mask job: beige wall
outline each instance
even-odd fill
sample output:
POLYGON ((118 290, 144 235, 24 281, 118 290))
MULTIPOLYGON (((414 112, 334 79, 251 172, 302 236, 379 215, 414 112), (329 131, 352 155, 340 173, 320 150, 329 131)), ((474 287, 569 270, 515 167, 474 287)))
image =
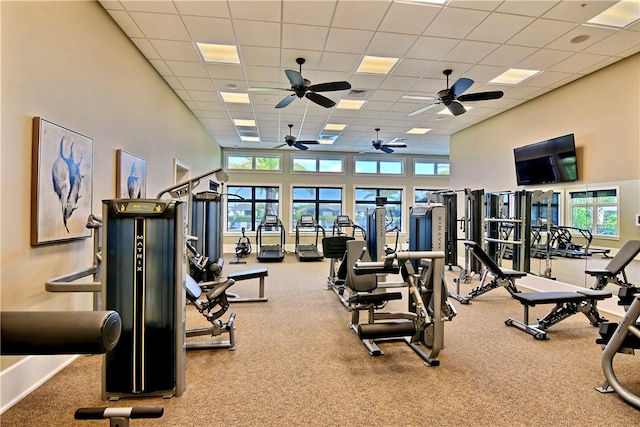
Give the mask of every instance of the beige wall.
MULTIPOLYGON (((144 158, 148 161, 147 195, 154 198, 158 191, 173 184, 174 157, 189 165, 192 176, 220 166, 220 149, 192 114, 97 2, 15 2, 1 1, 2 114, 1 145, 1 260, 0 293, 2 310, 68 310, 91 309, 91 296, 86 294, 55 294, 46 292, 44 283, 47 279, 90 267, 92 260, 92 239, 34 247, 30 247, 31 140, 32 117, 39 116, 92 138, 94 144, 93 213, 101 214, 101 200, 115 197, 116 149, 120 148, 144 158)), ((3 369, 14 360, 2 357, 3 369)))
POLYGON ((451 137, 451 188, 470 187, 488 192, 520 190, 526 187, 517 188, 513 155, 513 148, 574 132, 579 164, 579 181, 568 185, 541 186, 540 189, 551 189, 561 192, 566 202, 568 192, 583 189, 600 189, 613 186, 620 188, 620 216, 621 240, 593 240, 596 246, 619 247, 627 240, 640 238, 640 227, 635 226, 635 216, 640 210, 640 53, 612 65, 456 134, 451 137))

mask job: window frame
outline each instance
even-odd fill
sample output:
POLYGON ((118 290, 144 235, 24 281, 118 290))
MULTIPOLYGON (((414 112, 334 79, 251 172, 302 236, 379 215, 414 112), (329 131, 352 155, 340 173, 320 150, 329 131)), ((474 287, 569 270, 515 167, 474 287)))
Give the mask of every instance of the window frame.
POLYGON ((336 175, 346 175, 346 156, 323 156, 303 155, 291 154, 290 159, 290 174, 324 174, 333 176, 336 175), (320 171, 320 162, 324 160, 336 160, 340 161, 341 165, 341 169, 339 172, 327 171, 320 171), (311 171, 294 170, 294 164, 295 160, 315 160, 315 170, 311 171))
MULTIPOLYGON (((394 205, 399 205, 399 214, 398 219, 394 219, 394 221, 399 222, 400 233, 403 233, 406 222, 404 216, 405 216, 406 196, 406 187, 402 186, 381 188, 373 186, 354 185, 352 189, 353 193, 353 222, 361 227, 366 228, 366 221, 362 225, 358 220, 357 215, 358 213, 357 206, 365 204, 364 201, 359 201, 356 197, 356 192, 359 190, 375 190, 378 198, 381 191, 400 191, 401 193, 400 201, 398 202, 393 201, 384 206, 391 204, 394 205)), ((370 202, 365 203, 370 205, 370 202)), ((375 206, 375 200, 373 202, 375 206)))
POLYGON ((406 177, 406 159, 403 157, 395 157, 391 159, 376 158, 370 157, 362 157, 354 156, 353 161, 353 176, 365 176, 380 175, 389 176, 406 177), (401 166, 401 173, 391 173, 381 172, 381 164, 386 162, 391 163, 399 162, 401 166), (359 161, 366 162, 376 162, 376 172, 357 172, 357 166, 359 161))
POLYGON ((444 160, 439 160, 424 158, 413 158, 413 177, 445 177, 449 178, 451 175, 451 166, 450 159, 444 160), (416 165, 419 164, 426 164, 431 162, 434 166, 434 174, 424 174, 415 172, 417 168, 416 165), (448 165, 449 174, 442 174, 438 173, 438 169, 439 165, 448 165))
MULTIPOLYGON (((224 198, 225 204, 224 202, 223 221, 224 233, 235 234, 233 233, 241 234, 241 229, 229 230, 229 203, 241 202, 244 203, 251 202, 252 210, 251 219, 249 223, 251 224, 251 229, 244 228, 246 233, 253 232, 254 234, 257 230, 256 219, 256 212, 255 203, 267 203, 271 199, 256 199, 255 194, 256 188, 278 188, 278 194, 277 202, 278 206, 278 218, 282 221, 281 215, 282 213, 282 185, 278 184, 263 184, 239 183, 238 184, 228 185, 226 188, 227 193, 231 194, 230 192, 233 187, 240 187, 251 188, 252 195, 252 199, 247 199, 243 200, 232 198, 228 196, 224 198)), ((271 232, 276 233, 273 231, 265 230, 265 234, 271 232)))
POLYGON ((225 161, 225 170, 233 171, 237 171, 245 173, 253 172, 264 173, 283 173, 283 157, 282 153, 266 154, 259 154, 243 152, 238 152, 234 151, 225 153, 224 157, 225 161), (229 159, 232 157, 244 157, 251 158, 251 169, 245 169, 231 168, 229 164, 229 159), (278 168, 270 170, 268 169, 256 169, 257 159, 261 158, 278 158, 278 168))
MULTIPOLYGON (((321 226, 319 211, 320 205, 323 203, 335 203, 338 201, 326 199, 319 200, 319 194, 321 189, 336 189, 340 190, 340 214, 343 214, 345 210, 345 185, 323 185, 319 186, 303 184, 291 184, 290 189, 290 194, 291 194, 289 207, 290 211, 289 220, 292 232, 295 232, 295 228, 297 220, 295 217, 294 203, 307 202, 315 204, 313 217, 321 226), (294 189, 306 189, 311 188, 316 190, 316 196, 315 200, 310 200, 294 199, 294 189)), ((301 230, 300 233, 312 233, 308 230, 301 230)), ((323 227, 327 232, 327 227, 323 227)))
MULTIPOLYGON (((620 190, 619 186, 603 186, 601 187, 589 188, 578 190, 567 190, 567 210, 568 224, 573 227, 579 228, 574 223, 573 211, 574 207, 579 207, 592 208, 594 213, 591 218, 591 229, 587 228, 591 233, 593 238, 604 239, 620 239, 620 190), (596 232, 598 228, 597 212, 599 207, 612 207, 613 205, 616 209, 616 229, 614 234, 602 234, 596 232), (615 203, 611 202, 597 202, 597 193, 602 192, 607 192, 614 191, 616 200, 615 203), (573 203, 574 197, 571 195, 585 192, 587 197, 593 198, 593 203, 573 203), (589 193, 596 194, 596 196, 588 196, 589 193)), ((601 197, 606 197, 606 195, 602 195, 601 197)))

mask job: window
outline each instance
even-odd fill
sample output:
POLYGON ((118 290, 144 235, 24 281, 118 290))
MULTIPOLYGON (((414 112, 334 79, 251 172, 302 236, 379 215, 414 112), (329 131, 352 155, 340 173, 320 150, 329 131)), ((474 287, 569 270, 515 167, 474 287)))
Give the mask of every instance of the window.
POLYGON ((570 192, 570 199, 571 221, 573 227, 585 229, 589 230, 594 236, 618 236, 618 198, 616 189, 608 189, 606 190, 595 190, 575 192, 570 192))
POLYGON ((450 176, 450 163, 447 161, 423 160, 414 160, 414 175, 441 176, 450 176))
POLYGON ((343 189, 336 187, 293 187, 292 192, 292 201, 293 225, 294 227, 301 215, 312 215, 319 225, 326 229, 332 229, 335 218, 343 212, 342 207, 343 189))
POLYGON ((375 209, 375 205, 376 197, 386 197, 387 201, 385 205, 386 209, 387 223, 387 230, 396 227, 401 228, 402 194, 402 189, 386 189, 364 188, 356 188, 354 196, 355 200, 355 217, 354 222, 362 227, 366 227, 366 217, 367 209, 371 210, 375 209))
POLYGON ((270 214, 279 215, 279 199, 280 191, 278 187, 253 186, 228 186, 227 191, 230 195, 234 194, 243 198, 244 200, 231 196, 228 197, 227 208, 227 231, 239 231, 244 227, 246 231, 256 231, 259 224, 266 214, 270 214))
POLYGON ((399 159, 397 160, 388 160, 366 159, 355 159, 355 174, 383 174, 404 175, 404 160, 399 159))
POLYGON ((419 203, 425 203, 433 201, 437 199, 441 201, 441 195, 436 193, 443 190, 429 189, 414 189, 414 202, 419 203))
POLYGON ((226 154, 226 169, 235 170, 275 171, 281 171, 281 159, 280 155, 257 155, 235 154, 226 154))
POLYGON ((549 200, 546 199, 532 202, 531 207, 531 224, 534 226, 544 226, 548 220, 550 225, 559 225, 559 207, 560 193, 556 193, 554 192, 551 197, 550 206, 551 210, 549 213, 549 200))
POLYGON ((322 157, 315 158, 292 155, 292 172, 311 172, 334 173, 344 173, 344 159, 340 158, 320 158, 322 157))

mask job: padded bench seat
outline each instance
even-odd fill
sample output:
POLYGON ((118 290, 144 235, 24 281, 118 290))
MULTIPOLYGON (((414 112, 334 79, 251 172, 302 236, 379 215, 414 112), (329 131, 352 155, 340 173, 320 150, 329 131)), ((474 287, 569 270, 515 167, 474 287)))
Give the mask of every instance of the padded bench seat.
POLYGON ((248 280, 256 278, 262 278, 268 276, 268 268, 260 268, 258 269, 250 270, 231 273, 227 274, 227 278, 232 279, 237 282, 244 280, 248 280))
POLYGON ((376 292, 374 293, 361 293, 353 295, 347 299, 349 303, 367 305, 380 305, 388 301, 393 300, 401 300, 403 295, 399 292, 376 292))
POLYGON ((511 296, 520 302, 524 307, 524 321, 520 321, 510 318, 505 321, 506 326, 513 326, 533 336, 535 339, 544 340, 548 339, 546 331, 549 327, 574 314, 581 312, 587 317, 592 325, 598 326, 608 319, 601 317, 597 309, 597 301, 606 299, 612 296, 611 292, 588 289, 581 289, 576 292, 567 291, 555 292, 540 292, 516 293, 511 296), (538 320, 538 324, 529 324, 529 307, 544 304, 555 304, 554 308, 542 318, 538 320))

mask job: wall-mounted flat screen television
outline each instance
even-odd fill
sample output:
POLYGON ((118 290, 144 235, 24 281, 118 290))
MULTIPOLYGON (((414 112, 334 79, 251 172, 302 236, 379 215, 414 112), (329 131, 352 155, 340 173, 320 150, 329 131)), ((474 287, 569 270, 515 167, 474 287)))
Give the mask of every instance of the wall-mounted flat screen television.
POLYGON ((570 134, 520 147, 514 148, 514 153, 517 181, 517 185, 534 185, 573 181, 578 180, 578 173, 574 134, 570 134))

